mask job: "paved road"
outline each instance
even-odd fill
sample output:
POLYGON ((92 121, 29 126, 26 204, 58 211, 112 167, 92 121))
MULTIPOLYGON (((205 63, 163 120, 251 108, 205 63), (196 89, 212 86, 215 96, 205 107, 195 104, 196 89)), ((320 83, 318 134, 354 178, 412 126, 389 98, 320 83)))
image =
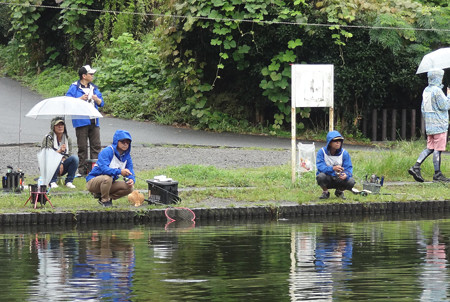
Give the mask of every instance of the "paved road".
MULTIPOLYGON (((107 145, 111 143, 114 132, 118 129, 129 130, 133 138, 133 144, 183 144, 211 146, 248 147, 283 148, 290 149, 291 144, 290 139, 286 139, 263 136, 231 134, 227 133, 216 133, 158 125, 150 122, 140 122, 107 117, 100 120, 102 145, 107 145)), ((0 105, 1 111, 0 115, 2 123, 0 134, 0 145, 16 144, 41 143, 42 138, 49 130, 49 120, 33 119, 25 117, 29 110, 44 97, 22 86, 17 81, 2 77, 0 81, 0 105)), ((73 127, 69 126, 68 131, 75 144, 76 140, 73 127)))

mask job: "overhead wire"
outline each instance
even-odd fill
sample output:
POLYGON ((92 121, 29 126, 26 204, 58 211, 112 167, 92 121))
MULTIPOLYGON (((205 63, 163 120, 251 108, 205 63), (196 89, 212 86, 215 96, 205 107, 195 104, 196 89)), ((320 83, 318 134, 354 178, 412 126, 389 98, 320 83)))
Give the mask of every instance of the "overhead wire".
POLYGON ((422 31, 445 32, 450 32, 450 29, 434 28, 403 27, 378 26, 360 25, 339 24, 331 23, 311 23, 305 22, 283 21, 278 21, 247 19, 223 18, 218 18, 199 16, 190 16, 171 14, 162 14, 143 12, 133 12, 113 10, 97 9, 74 7, 63 7, 38 4, 16 3, 4 1, 0 3, 0 4, 5 5, 29 7, 77 11, 87 12, 134 15, 158 17, 183 19, 188 17, 193 19, 202 20, 224 22, 235 22, 252 23, 272 25, 293 25, 300 26, 323 27, 331 27, 333 26, 342 28, 386 30, 409 30, 422 31))

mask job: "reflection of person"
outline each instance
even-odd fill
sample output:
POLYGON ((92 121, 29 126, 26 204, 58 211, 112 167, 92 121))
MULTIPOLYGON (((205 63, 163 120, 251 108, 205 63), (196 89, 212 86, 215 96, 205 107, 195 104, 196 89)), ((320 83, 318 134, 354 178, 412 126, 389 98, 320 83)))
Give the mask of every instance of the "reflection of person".
POLYGON ((441 234, 438 225, 434 223, 431 243, 426 239, 422 233, 422 229, 418 228, 418 241, 420 248, 418 251, 425 255, 420 258, 424 261, 418 266, 419 280, 421 284, 422 291, 420 297, 420 301, 446 301, 448 296, 447 291, 448 284, 447 277, 447 257, 445 239, 441 234))
MULTIPOLYGON (((89 139, 90 158, 96 160, 101 149, 99 119, 71 119, 76 132, 78 149, 79 165, 79 173, 82 175, 86 175, 88 165, 86 161, 88 158, 88 141, 89 139)), ((97 109, 104 106, 102 95, 97 86, 92 83, 96 70, 91 68, 88 64, 79 68, 79 80, 71 84, 65 96, 75 97, 88 102, 94 106, 97 109)))
POLYGON ((78 166, 79 161, 77 156, 72 154, 73 149, 71 140, 68 136, 63 117, 56 117, 52 119, 50 128, 51 130, 44 138, 42 142, 42 148, 50 148, 63 155, 61 163, 55 172, 51 180, 50 185, 51 188, 57 188, 58 186, 56 182, 58 176, 67 175, 65 182, 66 187, 75 188, 73 184, 73 180, 78 166))
POLYGON ((330 196, 328 189, 336 189, 335 195, 340 198, 345 199, 343 190, 351 190, 355 184, 355 180, 352 178, 353 174, 353 169, 351 159, 349 154, 346 150, 342 148, 344 138, 342 136, 338 131, 330 131, 327 135, 327 139, 326 146, 319 150, 316 157, 316 168, 317 166, 316 179, 318 184, 323 190, 322 195, 318 198, 323 199, 328 199, 330 196))
POLYGON ((79 243, 84 249, 77 254, 73 259, 73 268, 69 277, 69 281, 78 280, 83 280, 81 284, 78 282, 69 282, 71 296, 87 300, 106 301, 133 301, 136 297, 132 291, 136 264, 135 249, 128 239, 122 238, 121 233, 105 231, 101 232, 93 232, 84 236, 80 236, 79 243))
POLYGON ((444 70, 428 71, 428 86, 424 89, 423 94, 421 109, 424 118, 427 137, 427 147, 420 154, 414 166, 409 169, 408 173, 413 176, 416 181, 420 182, 424 182, 424 179, 421 174, 420 166, 429 155, 433 154, 433 163, 435 172, 433 177, 433 181, 442 182, 450 182, 450 179, 445 177, 440 170, 441 160, 441 152, 445 150, 447 142, 448 123, 449 119, 448 110, 450 110, 450 89, 447 87, 447 95, 446 97, 442 90, 442 81, 444 74, 444 70))
POLYGON ((131 193, 134 188, 135 178, 133 169, 133 165, 130 153, 131 149, 131 136, 128 131, 121 130, 117 130, 113 137, 113 144, 104 148, 99 154, 98 159, 92 170, 86 178, 87 184, 87 189, 97 198, 99 198, 99 203, 105 206, 112 206, 112 199, 117 199, 131 193), (119 176, 127 177, 127 181, 118 181, 119 176))

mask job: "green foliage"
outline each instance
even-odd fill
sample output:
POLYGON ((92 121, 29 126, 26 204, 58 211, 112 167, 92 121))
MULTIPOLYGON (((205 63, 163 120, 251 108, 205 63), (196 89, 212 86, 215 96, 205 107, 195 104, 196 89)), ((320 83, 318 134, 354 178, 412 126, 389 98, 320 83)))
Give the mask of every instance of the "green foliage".
POLYGON ((274 116, 274 122, 273 129, 280 129, 284 120, 290 121, 289 120, 291 108, 290 89, 291 72, 290 63, 295 63, 296 57, 291 49, 277 55, 271 60, 271 64, 261 70, 261 73, 265 78, 261 81, 260 86, 263 90, 263 94, 276 105, 280 113, 281 114, 276 113, 274 116))
POLYGON ((20 3, 24 5, 11 6, 11 29, 14 33, 14 38, 17 42, 18 51, 17 55, 26 58, 32 58, 40 55, 37 43, 39 36, 38 32, 39 28, 36 21, 41 17, 41 9, 39 9, 34 6, 29 6, 33 1, 24 1, 16 0, 12 3, 20 3))
POLYGON ((137 0, 133 1, 121 0, 110 0, 108 1, 104 1, 103 7, 104 11, 100 14, 99 18, 95 20, 93 40, 94 40, 99 52, 103 52, 104 48, 110 46, 111 38, 118 38, 125 33, 131 33, 135 38, 139 39, 149 32, 152 27, 149 25, 148 18, 145 13, 152 10, 155 3, 159 1, 155 0, 151 1, 137 0), (122 12, 121 14, 113 13, 110 11, 118 11, 122 12))
POLYGON ((130 33, 124 33, 116 38, 111 38, 111 46, 104 49, 103 54, 95 63, 99 70, 96 74, 96 84, 102 89, 106 102, 105 111, 119 117, 139 119, 148 119, 155 115, 175 109, 171 104, 169 98, 165 94, 164 88, 166 85, 165 79, 161 73, 161 62, 159 58, 155 47, 153 38, 150 34, 142 41, 135 40, 130 33))
POLYGON ((32 68, 24 58, 18 55, 20 48, 19 44, 17 40, 12 40, 7 47, 0 47, 0 65, 2 70, 4 74, 7 74, 14 77, 15 76, 21 75, 27 72, 31 72, 32 68))
POLYGON ((103 51, 102 55, 96 62, 101 71, 96 76, 97 83, 105 90, 114 90, 120 87, 125 87, 129 85, 135 85, 136 92, 143 92, 147 87, 150 81, 155 82, 154 86, 162 85, 163 80, 159 71, 160 62, 151 36, 147 36, 144 41, 135 40, 132 35, 127 32, 116 38, 111 38, 111 46, 103 51))
MULTIPOLYGON (((186 98, 186 105, 183 110, 188 111, 195 117, 201 126, 216 130, 224 120, 234 124, 239 121, 232 119, 227 115, 217 111, 215 102, 212 96, 219 94, 228 88, 230 83, 225 83, 223 76, 235 74, 235 70, 260 73, 262 67, 256 67, 253 72, 252 61, 261 60, 261 52, 257 41, 255 28, 259 31, 264 30, 260 24, 251 27, 246 23, 238 20, 263 20, 275 16, 274 21, 292 19, 301 20, 301 12, 297 10, 291 10, 286 7, 285 1, 269 1, 261 0, 252 2, 230 1, 203 1, 200 6, 196 1, 188 1, 173 7, 177 15, 207 16, 218 19, 223 18, 231 21, 216 21, 188 18, 182 27, 186 37, 182 35, 172 27, 175 31, 165 32, 173 35, 172 45, 177 49, 187 49, 188 56, 183 56, 184 52, 176 51, 178 57, 173 60, 178 63, 177 70, 184 69, 187 75, 180 75, 181 78, 189 77, 189 81, 184 83, 186 98), (200 33, 208 43, 210 47, 208 56, 216 56, 218 64, 206 66, 198 61, 198 57, 211 60, 199 53, 198 45, 189 43, 190 32, 194 32, 197 38, 200 33), (205 86, 205 79, 209 79, 211 85, 205 86), (195 59, 189 57, 193 53, 197 55, 195 59), (203 66, 201 70, 198 70, 198 66, 203 66)), ((284 111, 288 108, 285 104, 289 101, 289 64, 295 60, 295 56, 292 50, 287 50, 273 59, 274 63, 271 68, 280 62, 285 65, 280 71, 272 70, 268 75, 272 77, 258 86, 258 81, 245 79, 245 83, 236 83, 236 86, 249 87, 256 92, 261 86, 265 91, 265 95, 284 111), (281 94, 278 89, 285 90, 281 94), (270 89, 275 86, 277 90, 270 89)), ((299 38, 289 39, 285 43, 292 49, 301 46, 302 42, 299 38)), ((261 107, 261 105, 252 103, 250 107, 261 107)), ((300 1, 296 1, 296 6, 305 5, 300 1)))
POLYGON ((78 79, 72 70, 66 67, 60 65, 56 65, 43 71, 39 76, 21 77, 22 81, 26 83, 30 87, 36 91, 39 91, 44 97, 48 97, 63 96, 67 91, 71 83, 78 79))
MULTIPOLYGON (((23 75, 29 73, 39 73, 48 68, 61 65, 75 70, 82 65, 95 63, 100 70, 96 81, 109 100, 104 110, 118 116, 163 120, 167 122, 187 123, 195 127, 219 131, 268 126, 272 134, 284 133, 289 129, 291 86, 290 63, 333 64, 335 68, 335 115, 338 126, 349 133, 358 136, 360 117, 368 110, 390 107, 405 108, 416 107, 423 87, 422 79, 414 75, 416 67, 424 53, 450 42, 447 29, 450 21, 449 8, 445 1, 385 0, 352 0, 343 2, 338 0, 309 1, 261 0, 244 1, 232 0, 150 0, 66 0, 58 4, 54 0, 25 1, 13 0, 0 14, 7 12, 11 21, 8 48, 1 50, 3 70, 10 75, 23 75), (421 31, 414 28, 438 29, 434 31, 421 31), (50 9, 46 6, 54 6, 62 9, 50 9)), ((314 126, 310 109, 296 109, 301 118, 297 127, 303 129, 314 126)), ((0 33, 10 26, 8 22, 0 23, 0 33)))
POLYGON ((11 26, 10 10, 8 6, 4 5, 0 5, 0 44, 6 44, 10 37, 9 38, 9 33, 11 26))
POLYGON ((414 31, 412 29, 408 30, 406 28, 412 28, 412 26, 406 22, 397 18, 393 15, 389 14, 383 14, 379 15, 374 24, 377 27, 390 27, 405 28, 401 30, 371 30, 371 39, 380 43, 385 47, 391 49, 394 54, 398 53, 403 50, 403 47, 405 39, 412 41, 416 40, 414 31))
POLYGON ((18 54, 39 72, 44 66, 50 66, 60 64, 68 65, 77 67, 90 62, 97 55, 98 49, 108 44, 111 37, 117 37, 126 32, 136 33, 136 36, 140 36, 147 32, 147 18, 144 13, 151 7, 153 1, 138 0, 134 1, 122 0, 109 0, 105 1, 95 0, 69 0, 63 1, 59 4, 49 0, 31 1, 14 0, 9 6, 10 10, 11 28, 13 35, 13 40, 18 47, 18 54), (113 14, 109 12, 111 9, 124 12, 121 14, 113 14), (55 6, 61 9, 49 9, 48 6, 55 6), (108 11, 101 12, 103 8, 108 11))

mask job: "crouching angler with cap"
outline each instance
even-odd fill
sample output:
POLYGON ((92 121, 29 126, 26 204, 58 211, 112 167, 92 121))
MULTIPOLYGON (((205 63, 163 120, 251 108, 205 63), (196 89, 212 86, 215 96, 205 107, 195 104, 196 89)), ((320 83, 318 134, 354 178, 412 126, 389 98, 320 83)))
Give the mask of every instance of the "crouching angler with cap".
POLYGON ((117 130, 114 135, 112 145, 107 146, 99 153, 97 161, 92 170, 86 177, 88 191, 92 193, 95 197, 99 199, 99 203, 104 206, 112 206, 112 201, 121 197, 126 196, 132 192, 134 188, 135 179, 132 160, 130 153, 132 139, 130 133, 124 130, 117 130), (120 176, 123 176, 123 180, 119 180, 120 176))
POLYGON ((71 188, 76 188, 73 184, 74 177, 78 167, 79 160, 77 156, 72 154, 73 151, 71 139, 68 137, 64 119, 61 117, 56 117, 52 119, 50 127, 51 131, 45 136, 42 142, 42 149, 46 148, 50 148, 61 154, 63 156, 60 164, 56 170, 49 184, 51 188, 57 188, 58 186, 56 182, 58 176, 62 176, 67 174, 65 181, 66 187, 71 188))
POLYGON ((316 179, 318 184, 323 190, 322 195, 318 198, 323 199, 328 199, 330 195, 329 189, 335 189, 335 195, 339 198, 345 199, 344 192, 346 190, 351 190, 355 184, 355 180, 353 178, 353 169, 351 159, 349 153, 342 147, 344 139, 338 131, 330 131, 327 135, 327 139, 326 146, 322 148, 317 152, 316 161, 317 172, 316 173, 316 179))
POLYGON ((442 82, 444 74, 444 70, 436 70, 427 73, 428 79, 428 86, 423 90, 421 108, 422 114, 424 118, 427 137, 427 147, 420 154, 414 166, 407 171, 417 182, 424 182, 421 172, 420 165, 433 153, 433 162, 434 170, 433 181, 438 182, 450 182, 450 179, 444 176, 440 169, 441 165, 441 152, 446 150, 448 128, 449 124, 450 96, 450 89, 447 87, 447 97, 442 90, 443 87, 442 82))
MULTIPOLYGON (((88 155, 88 144, 89 142, 90 159, 97 159, 99 153, 101 149, 100 132, 99 119, 80 118, 82 119, 72 119, 72 123, 76 133, 77 139, 79 163, 79 173, 84 176, 87 172, 88 164, 86 160, 89 159, 88 155)), ((91 68, 88 64, 80 68, 78 72, 79 76, 79 80, 71 84, 66 94, 68 96, 80 99, 89 103, 97 109, 104 106, 104 101, 101 93, 97 86, 92 83, 96 70, 91 68)))

